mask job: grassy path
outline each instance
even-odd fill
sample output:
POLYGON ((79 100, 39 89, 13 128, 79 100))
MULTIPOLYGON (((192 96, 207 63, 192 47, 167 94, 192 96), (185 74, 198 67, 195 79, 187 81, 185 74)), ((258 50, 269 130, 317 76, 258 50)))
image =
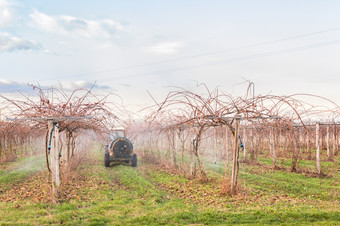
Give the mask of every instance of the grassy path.
MULTIPOLYGON (((339 194, 335 193, 331 183, 334 179, 330 178, 322 183, 316 178, 306 180, 300 175, 295 175, 290 178, 291 174, 272 173, 251 168, 242 169, 241 180, 247 183, 249 193, 234 197, 224 196, 220 194, 221 183, 220 176, 221 167, 217 165, 208 166, 211 170, 210 176, 212 180, 207 184, 203 184, 172 173, 159 167, 140 163, 138 167, 134 168, 124 165, 119 165, 108 168, 104 167, 103 160, 103 154, 94 148, 89 156, 89 160, 82 164, 75 179, 68 184, 68 189, 63 190, 64 201, 58 204, 53 204, 28 198, 11 202, 0 202, 0 224, 69 224, 76 225, 80 224, 105 225, 177 225, 196 224, 200 225, 211 224, 280 224, 284 223, 293 224, 329 224, 333 225, 340 224, 339 202, 334 200, 339 194), (302 191, 299 187, 306 187, 306 192, 299 195, 302 191), (300 185, 294 186, 293 181, 298 181, 300 185)), ((31 185, 24 188, 37 187, 38 176, 33 176, 27 183, 31 185)), ((14 168, 1 174, 9 175, 14 168)))

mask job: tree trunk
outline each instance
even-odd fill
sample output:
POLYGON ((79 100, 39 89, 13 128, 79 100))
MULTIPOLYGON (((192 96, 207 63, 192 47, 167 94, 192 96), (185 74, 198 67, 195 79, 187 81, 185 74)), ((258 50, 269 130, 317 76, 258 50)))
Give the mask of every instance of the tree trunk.
POLYGON ((208 180, 207 176, 204 169, 203 164, 200 159, 199 156, 199 143, 200 145, 201 136, 203 132, 205 125, 202 125, 200 128, 195 140, 196 141, 194 145, 194 153, 196 157, 201 176, 201 180, 204 182, 207 182, 208 180))

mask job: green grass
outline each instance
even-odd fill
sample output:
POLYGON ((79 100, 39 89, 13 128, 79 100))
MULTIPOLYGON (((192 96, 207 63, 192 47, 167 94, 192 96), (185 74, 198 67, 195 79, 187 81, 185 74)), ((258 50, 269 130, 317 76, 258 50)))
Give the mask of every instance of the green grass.
MULTIPOLYGON (((310 200, 306 201, 303 196, 298 196, 300 187, 291 190, 291 194, 297 197, 288 197, 271 204, 270 202, 272 198, 278 195, 282 195, 287 194, 285 190, 280 190, 288 184, 279 180, 276 185, 280 186, 278 189, 273 185, 271 189, 265 189, 274 181, 278 178, 287 178, 287 175, 282 176, 278 175, 276 177, 270 178, 264 181, 263 178, 253 177, 248 174, 250 178, 245 178, 241 175, 241 182, 245 182, 250 185, 252 192, 245 200, 236 200, 232 197, 219 197, 225 205, 222 207, 213 208, 215 220, 220 218, 220 223, 246 223, 261 224, 284 223, 288 223, 311 224, 309 223, 321 224, 325 223, 330 224, 339 223, 340 219, 339 205, 337 202, 334 207, 334 201, 338 200, 339 196, 331 196, 329 201, 320 200, 318 196, 313 196, 310 200), (263 194, 258 198, 252 199, 260 193, 263 194)), ((152 171, 150 174, 150 178, 157 183, 162 184, 172 185, 177 181, 177 187, 173 186, 175 190, 182 187, 183 185, 192 182, 188 179, 186 179, 182 176, 168 174, 164 172, 152 171)), ((204 187, 201 189, 208 192, 217 187, 210 184, 198 184, 193 194, 197 201, 202 194, 199 187, 204 187)), ((320 187, 325 194, 328 188, 320 187)), ((210 177, 216 177, 216 174, 210 173, 210 177)), ((216 170, 219 165, 212 164, 216 170)), ((295 179, 291 178, 289 182, 293 182, 295 179)), ((294 187, 294 182, 288 189, 294 187)), ((308 189, 308 192, 312 192, 313 189, 308 189)), ((206 207, 207 210, 212 207, 206 207)), ((211 224, 219 222, 210 222, 211 224)))
POLYGON ((285 194, 292 197, 307 198, 314 200, 333 200, 339 197, 339 186, 332 186, 335 180, 326 178, 307 178, 301 174, 285 172, 278 171, 270 173, 265 173, 255 174, 245 171, 240 172, 240 179, 246 181, 246 185, 254 189, 254 193, 260 192, 264 192, 274 194, 285 194))
MULTIPOLYGON (((298 160, 297 167, 301 169, 306 168, 316 172, 316 162, 313 160, 298 160)), ((291 167, 292 163, 292 159, 285 159, 281 158, 277 160, 277 165, 288 169, 291 167)), ((333 165, 333 163, 328 161, 321 161, 320 163, 322 171, 326 173, 328 173, 329 168, 333 165)), ((261 157, 257 160, 261 163, 266 165, 271 166, 273 165, 272 161, 273 160, 268 158, 262 157, 261 157)))
MULTIPOLYGON (((314 177, 299 173, 292 173, 288 171, 264 169, 260 166, 255 165, 251 165, 240 163, 239 176, 242 185, 250 189, 253 194, 263 193, 269 196, 272 195, 286 195, 292 197, 317 201, 324 200, 322 201, 340 200, 340 175, 335 169, 340 169, 338 160, 334 162, 321 162, 322 167, 326 168, 329 173, 329 177, 314 177)), ((205 161, 206 168, 223 176, 225 172, 223 162, 218 162, 216 165, 205 161)), ((300 167, 311 167, 315 163, 314 161, 300 160, 300 167)), ((272 164, 270 159, 263 158, 260 158, 260 162, 270 166, 272 164)), ((289 165, 291 164, 291 160, 287 159, 283 161, 289 165)), ((229 165, 227 172, 231 173, 231 166, 229 165)))
MULTIPOLYGON (((124 165, 116 165, 109 168, 104 167, 103 160, 103 154, 94 148, 92 152, 92 162, 83 164, 78 170, 86 179, 86 186, 80 186, 77 192, 81 198, 73 198, 58 204, 38 203, 28 200, 5 203, 0 201, 0 224, 69 224, 76 225, 80 224, 91 225, 152 225, 221 224, 293 224, 318 225, 322 224, 333 225, 340 224, 340 217, 339 194, 338 175, 328 178, 318 178, 306 177, 302 174, 292 173, 283 171, 263 170, 260 166, 240 165, 240 182, 248 194, 236 197, 222 196, 219 192, 221 176, 224 172, 224 163, 220 162, 216 164, 205 162, 205 166, 209 169, 209 177, 213 179, 207 185, 180 175, 176 175, 139 161, 139 166, 135 168, 124 165), (184 196, 180 195, 180 189, 192 189, 184 196)), ((15 178, 16 183, 20 183, 21 174, 17 175, 18 168, 13 166, 1 171, 0 178, 0 186, 11 182, 15 178)), ((44 161, 36 159, 34 166, 44 167, 44 161)), ((26 172, 26 176, 34 174, 35 170, 26 172)), ((25 159, 19 165, 25 165, 25 159)), ((260 161, 268 161, 264 159, 260 161)))

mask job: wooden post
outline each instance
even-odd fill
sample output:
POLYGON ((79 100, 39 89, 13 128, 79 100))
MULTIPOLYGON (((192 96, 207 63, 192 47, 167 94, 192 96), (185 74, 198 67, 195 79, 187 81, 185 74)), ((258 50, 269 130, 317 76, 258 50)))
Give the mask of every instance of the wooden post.
POLYGON ((153 150, 151 149, 153 149, 152 140, 152 134, 150 130, 149 133, 149 145, 148 145, 150 149, 150 150, 148 154, 152 155, 153 150))
POLYGON ((66 151, 64 159, 65 167, 65 169, 68 169, 70 160, 71 140, 71 133, 67 130, 65 131, 66 143, 66 151))
POLYGON ((55 151, 54 155, 55 157, 55 161, 56 175, 55 182, 58 189, 61 183, 60 180, 60 145, 59 138, 60 140, 59 133, 59 125, 60 124, 56 123, 55 128, 55 151))
POLYGON ((298 135, 299 139, 298 138, 299 148, 299 156, 302 156, 302 151, 303 143, 303 139, 300 128, 298 131, 298 135))
POLYGON ((162 144, 162 134, 160 133, 158 137, 158 156, 161 163, 161 153, 163 145, 162 144))
POLYGON ((227 167, 229 163, 229 157, 228 142, 228 129, 229 129, 226 125, 225 130, 225 146, 226 160, 227 165, 226 163, 227 167))
POLYGON ((321 174, 320 163, 320 148, 319 139, 320 133, 319 135, 320 131, 320 124, 318 121, 316 124, 316 141, 315 139, 316 145, 316 169, 318 174, 321 174))
POLYGON ((327 126, 326 131, 326 138, 327 152, 327 156, 329 160, 331 156, 330 154, 330 150, 329 137, 329 126, 327 126))
MULTIPOLYGON (((250 129, 250 137, 249 135, 250 139, 250 149, 251 157, 253 155, 254 149, 254 143, 253 145, 254 140, 253 133, 253 129, 250 129)), ((252 157, 251 158, 252 160, 252 157)))
POLYGON ((190 133, 190 140, 189 138, 190 142, 190 174, 193 178, 195 176, 194 167, 194 155, 193 157, 194 151, 194 144, 195 140, 193 138, 191 130, 190 133))
POLYGON ((292 153, 293 151, 292 159, 292 163, 291 172, 296 172, 297 170, 298 153, 298 149, 299 143, 298 144, 299 139, 298 134, 300 133, 295 134, 294 130, 291 137, 293 144, 293 148, 292 153))
POLYGON ((52 190, 52 200, 55 204, 56 203, 58 196, 58 191, 60 184, 60 163, 59 142, 59 132, 58 123, 56 123, 52 120, 48 120, 49 132, 49 137, 52 132, 52 134, 51 141, 50 151, 51 161, 51 170, 52 190))
POLYGON ((236 119, 235 128, 234 138, 233 151, 233 161, 232 170, 231 187, 231 193, 234 194, 236 193, 237 182, 238 172, 238 159, 239 151, 238 140, 239 132, 238 134, 239 127, 239 123, 240 119, 238 118, 236 119))
POLYGON ((283 131, 279 130, 278 141, 278 152, 281 153, 282 145, 282 132, 283 131))
POLYGON ((185 139, 186 141, 185 136, 185 129, 182 133, 182 137, 183 136, 181 140, 181 168, 183 171, 183 173, 185 173, 184 164, 184 159, 185 143, 185 139))
POLYGON ((333 129, 333 156, 337 155, 336 154, 337 144, 336 129, 336 124, 334 124, 333 129))
POLYGON ((171 131, 167 131, 167 137, 168 141, 167 146, 166 161, 167 165, 169 163, 171 164, 172 163, 171 152, 171 146, 172 142, 171 141, 171 131))
POLYGON ((272 129, 270 129, 268 141, 269 145, 269 149, 270 153, 268 154, 272 155, 272 141, 273 143, 272 134, 272 129))
POLYGON ((276 150, 275 141, 276 143, 275 134, 274 127, 272 127, 271 130, 272 148, 270 149, 272 149, 273 165, 274 169, 276 166, 276 150))
POLYGON ((262 140, 261 138, 261 147, 262 145, 261 152, 259 153, 257 153, 257 158, 258 160, 258 156, 262 151, 263 153, 266 148, 265 141, 266 134, 265 136, 265 131, 266 130, 262 129, 261 136, 262 140))
POLYGON ((173 167, 177 168, 177 162, 176 158, 177 152, 177 146, 176 137, 177 139, 175 131, 173 128, 172 133, 172 139, 169 140, 172 140, 172 163, 173 167))
POLYGON ((255 145, 254 143, 255 148, 254 146, 254 152, 251 154, 253 154, 252 158, 254 162, 257 160, 257 157, 259 149, 261 137, 259 133, 261 132, 260 130, 256 130, 254 137, 255 145))
POLYGON ((55 171, 54 154, 55 149, 54 145, 54 141, 53 137, 54 135, 54 131, 52 131, 54 124, 53 120, 48 120, 48 137, 49 151, 50 160, 51 168, 51 175, 52 193, 52 202, 56 203, 57 192, 55 186, 55 171))
POLYGON ((217 140, 216 129, 214 126, 213 131, 214 129, 213 134, 214 132, 213 137, 213 147, 215 156, 214 157, 214 164, 218 163, 217 162, 217 160, 218 156, 217 158, 218 153, 217 148, 217 140))
POLYGON ((244 126, 243 133, 243 141, 242 139, 243 143, 243 160, 246 161, 246 126, 244 126))
POLYGON ((309 132, 307 128, 306 135, 306 145, 308 156, 307 160, 308 159, 311 160, 311 154, 310 141, 309 132))

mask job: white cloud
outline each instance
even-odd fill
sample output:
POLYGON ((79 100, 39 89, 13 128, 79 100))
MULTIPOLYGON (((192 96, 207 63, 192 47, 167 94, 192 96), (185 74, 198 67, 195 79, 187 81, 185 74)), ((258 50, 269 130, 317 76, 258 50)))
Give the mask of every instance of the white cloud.
POLYGON ((36 50, 41 49, 41 46, 37 43, 35 41, 25 40, 21 38, 13 36, 10 35, 10 34, 2 32, 0 32, 0 52, 9 52, 17 50, 36 50))
POLYGON ((84 81, 78 81, 74 82, 62 82, 60 83, 62 88, 66 90, 72 90, 80 88, 84 88, 88 86, 89 84, 88 82, 84 81))
POLYGON ((112 20, 88 20, 74 17, 66 15, 58 16, 50 16, 46 14, 42 13, 38 11, 34 11, 30 16, 33 21, 32 26, 36 27, 40 29, 51 33, 70 36, 74 37, 95 38, 101 38, 106 39, 111 38, 119 31, 126 31, 126 28, 120 24, 112 20))
POLYGON ((33 90, 31 86, 28 86, 28 84, 23 82, 18 82, 6 80, 0 80, 0 88, 1 92, 6 93, 17 93, 18 91, 25 92, 30 92, 33 90))
MULTIPOLYGON (((80 80, 82 81, 74 81, 76 82, 66 81, 60 82, 61 87, 65 90, 70 91, 81 88, 90 89, 93 85, 93 83, 80 80)), ((93 88, 96 89, 105 90, 107 90, 112 89, 108 86, 103 86, 97 85, 95 84, 93 88)))
POLYGON ((179 51, 183 46, 183 44, 178 42, 161 42, 147 48, 146 49, 147 51, 152 52, 159 54, 171 54, 179 51))
POLYGON ((13 13, 10 7, 10 4, 5 0, 0 0, 0 27, 2 27, 6 26, 12 21, 13 17, 13 13))
MULTIPOLYGON (((77 81, 73 82, 69 81, 64 81, 57 84, 54 84, 53 87, 55 87, 60 88, 60 84, 64 91, 73 91, 73 90, 82 88, 86 89, 90 89, 94 85, 94 90, 112 90, 112 88, 108 86, 94 84, 90 82, 84 81, 77 81)), ((0 80, 0 88, 1 92, 6 93, 16 93, 19 91, 25 93, 29 93, 33 92, 33 90, 32 86, 27 83, 23 82, 18 82, 9 80, 1 79, 0 80)), ((47 89, 51 87, 46 85, 42 86, 38 86, 43 89, 47 89)))

